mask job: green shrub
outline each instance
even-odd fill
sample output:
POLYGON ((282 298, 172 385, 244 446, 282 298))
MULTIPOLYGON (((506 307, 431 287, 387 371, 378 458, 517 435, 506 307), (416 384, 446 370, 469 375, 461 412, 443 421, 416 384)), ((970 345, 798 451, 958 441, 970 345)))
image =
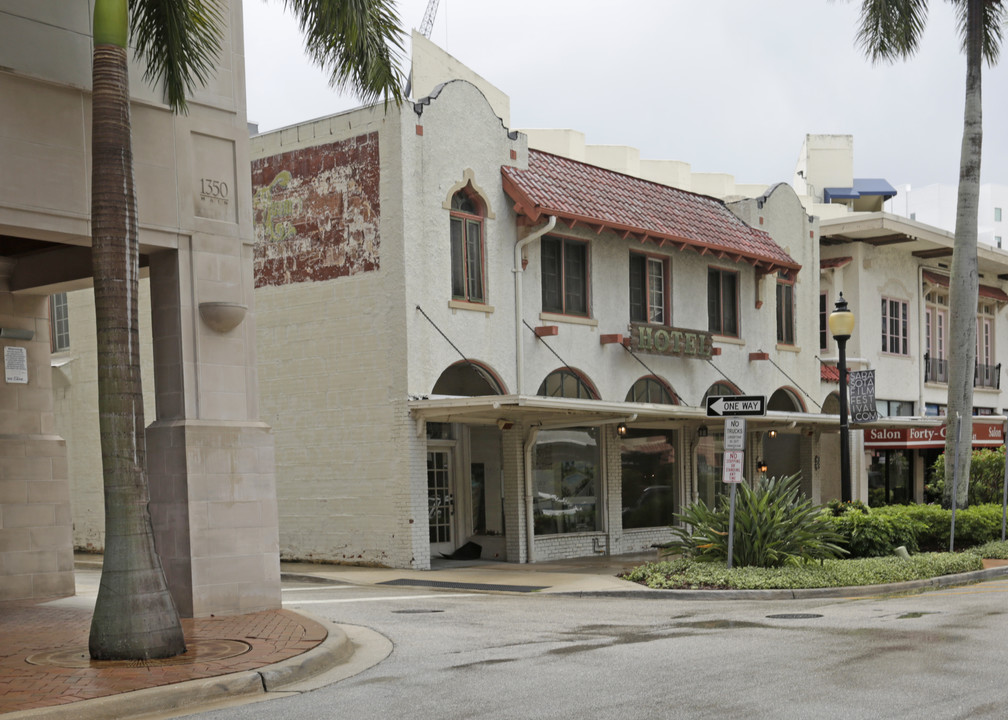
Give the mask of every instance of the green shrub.
POLYGON ((827 516, 835 531, 844 537, 850 556, 858 558, 887 556, 892 555, 896 547, 903 546, 910 552, 918 551, 918 538, 926 528, 923 523, 903 514, 887 514, 873 511, 865 512, 855 509, 838 516, 827 516))
MULTIPOLYGON (((992 503, 1002 503, 1005 459, 1005 448, 1002 446, 995 449, 984 449, 974 450, 972 454, 969 484, 967 499, 968 505, 992 503)), ((942 453, 932 466, 933 479, 925 487, 926 498, 935 502, 942 502, 945 487, 953 482, 952 474, 953 468, 949 469, 948 477, 946 477, 945 458, 942 453)))
POLYGON ((834 516, 841 516, 848 512, 855 511, 867 514, 870 508, 860 500, 844 502, 838 499, 831 499, 826 506, 834 516))
MULTIPOLYGON (((733 566, 778 567, 790 563, 836 557, 847 552, 839 545, 843 538, 834 530, 819 506, 814 506, 801 494, 798 473, 789 477, 762 479, 752 488, 745 483, 739 484, 736 498, 733 566)), ((728 562, 729 499, 720 495, 712 509, 701 500, 689 506, 675 518, 688 527, 678 526, 671 528, 675 539, 665 546, 670 553, 680 553, 693 559, 728 562)))
MULTIPOLYGON (((913 504, 914 505, 885 506, 873 509, 871 514, 892 517, 905 517, 919 524, 917 542, 920 550, 942 550, 948 548, 951 525, 951 510, 935 505, 913 504)), ((1000 536, 1002 510, 1001 505, 982 504, 956 510, 956 549, 962 549, 983 544, 1000 536)))
POLYGON ((996 559, 1008 559, 1008 542, 1004 542, 999 540, 993 540, 970 549, 969 552, 976 554, 981 558, 996 559))
POLYGON ((624 579, 656 589, 788 589, 855 586, 900 582, 960 573, 982 569, 982 559, 974 553, 929 553, 914 555, 907 560, 895 557, 885 557, 854 559, 834 559, 776 568, 738 567, 728 570, 723 564, 680 559, 642 565, 623 575, 624 579))

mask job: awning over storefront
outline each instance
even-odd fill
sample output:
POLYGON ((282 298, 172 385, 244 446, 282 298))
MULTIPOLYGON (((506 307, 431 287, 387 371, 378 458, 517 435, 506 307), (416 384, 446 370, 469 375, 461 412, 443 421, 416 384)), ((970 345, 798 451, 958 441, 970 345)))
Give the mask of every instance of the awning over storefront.
MULTIPOLYGON (((622 402, 522 395, 464 397, 454 396, 412 396, 407 403, 411 414, 420 427, 425 422, 455 422, 473 425, 496 425, 501 428, 517 425, 548 427, 583 427, 624 422, 631 427, 677 427, 703 425, 713 428, 723 423, 724 417, 708 417, 704 407, 622 402)), ((769 411, 765 415, 746 417, 749 430, 789 429, 802 428, 828 433, 839 432, 839 415, 769 411)), ((870 430, 895 429, 906 433, 912 428, 938 430, 944 419, 937 417, 899 417, 879 418, 871 423, 851 423, 850 428, 870 430)), ((1005 418, 992 415, 986 422, 999 425, 1005 418)))
MULTIPOLYGON (((871 427, 864 430, 864 449, 941 449, 945 447, 946 425, 935 426, 900 427, 871 427)), ((1004 442, 1003 417, 992 420, 982 420, 974 418, 972 430, 972 444, 974 448, 989 447, 1000 447, 1004 442)))

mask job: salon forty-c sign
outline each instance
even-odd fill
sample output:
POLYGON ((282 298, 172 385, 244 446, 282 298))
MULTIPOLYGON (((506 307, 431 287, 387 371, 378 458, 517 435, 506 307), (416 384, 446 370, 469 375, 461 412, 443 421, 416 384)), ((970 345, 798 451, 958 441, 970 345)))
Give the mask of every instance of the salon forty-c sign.
POLYGON ((705 359, 711 358, 713 353, 712 335, 708 332, 688 329, 678 329, 673 327, 640 323, 631 323, 630 328, 630 349, 634 351, 690 358, 705 359))
MULTIPOLYGON (((864 447, 870 449, 897 448, 943 448, 945 444, 947 425, 928 427, 872 428, 865 428, 864 447)), ((972 445, 980 447, 997 447, 1005 443, 1002 424, 976 421, 972 427, 972 445)))

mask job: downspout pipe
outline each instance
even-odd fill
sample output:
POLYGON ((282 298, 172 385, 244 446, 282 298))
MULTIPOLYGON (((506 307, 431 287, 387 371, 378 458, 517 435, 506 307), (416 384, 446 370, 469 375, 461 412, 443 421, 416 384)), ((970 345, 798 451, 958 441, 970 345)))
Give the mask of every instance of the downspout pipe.
POLYGON ((515 394, 522 395, 524 386, 523 332, 522 274, 524 269, 522 263, 522 251, 527 245, 543 236, 554 228, 557 220, 556 216, 550 216, 545 225, 537 229, 524 238, 516 242, 514 249, 514 265, 513 270, 515 282, 515 335, 516 357, 516 377, 515 394))

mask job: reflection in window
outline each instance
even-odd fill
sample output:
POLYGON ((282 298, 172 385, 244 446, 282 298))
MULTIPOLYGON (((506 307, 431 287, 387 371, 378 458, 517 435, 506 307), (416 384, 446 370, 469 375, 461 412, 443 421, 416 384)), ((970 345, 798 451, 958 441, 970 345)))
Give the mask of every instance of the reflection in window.
POLYGON ((622 522, 624 529, 665 526, 671 525, 674 521, 673 515, 677 510, 677 494, 679 471, 677 460, 678 433, 674 431, 665 432, 645 429, 631 429, 620 441, 622 472, 622 522))
POLYGON ((898 449, 894 450, 878 450, 874 452, 868 470, 868 491, 869 505, 874 507, 891 504, 906 504, 910 502, 912 489, 908 451, 898 449))
POLYGON ((69 326, 67 294, 63 292, 50 295, 50 326, 51 352, 58 352, 68 350, 70 346, 69 337, 69 326))
POLYGON ((739 337, 738 310, 738 273, 716 268, 708 268, 708 305, 709 329, 712 333, 735 337, 739 337))
POLYGON ((709 507, 713 507, 718 496, 727 494, 726 486, 722 481, 723 472, 724 434, 712 432, 706 437, 698 438, 696 449, 697 479, 697 499, 702 501, 709 507))
POLYGON ((533 470, 534 502, 533 520, 536 535, 545 535, 596 531, 601 529, 599 432, 597 428, 545 430, 538 434, 534 452, 533 470))
POLYGON ((566 369, 562 369, 550 373, 544 380, 537 391, 538 396, 589 399, 596 399, 597 395, 588 383, 576 372, 566 369))
POLYGON ((544 237, 541 242, 542 310, 547 312, 588 317, 588 244, 581 241, 551 237, 544 237))
POLYGON ((642 378, 636 381, 627 394, 625 401, 629 402, 663 404, 678 404, 678 400, 669 386, 662 381, 652 376, 642 378))

